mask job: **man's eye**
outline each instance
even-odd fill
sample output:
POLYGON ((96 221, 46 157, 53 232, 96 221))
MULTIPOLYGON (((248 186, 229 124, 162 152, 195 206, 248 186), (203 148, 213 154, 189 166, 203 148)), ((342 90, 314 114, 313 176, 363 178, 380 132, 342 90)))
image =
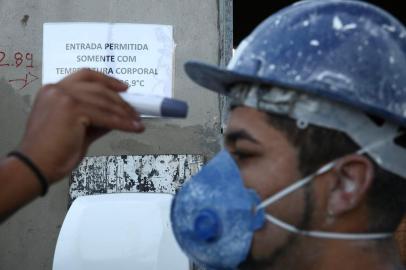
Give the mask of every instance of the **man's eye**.
POLYGON ((248 159, 248 158, 253 157, 253 154, 248 152, 240 151, 236 150, 238 151, 234 151, 233 150, 232 155, 236 161, 240 161, 248 159))

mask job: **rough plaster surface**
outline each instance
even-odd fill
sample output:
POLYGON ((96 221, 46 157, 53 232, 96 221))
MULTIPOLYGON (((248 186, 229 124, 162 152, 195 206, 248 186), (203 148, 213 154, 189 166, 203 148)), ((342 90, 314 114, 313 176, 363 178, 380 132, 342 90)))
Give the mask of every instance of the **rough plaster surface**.
POLYGON ((88 157, 83 160, 76 170, 72 173, 69 191, 70 202, 80 196, 108 193, 139 192, 148 192, 167 193, 174 194, 182 185, 187 180, 199 170, 203 164, 203 155, 144 155, 136 156, 122 155, 120 156, 106 156, 88 157))

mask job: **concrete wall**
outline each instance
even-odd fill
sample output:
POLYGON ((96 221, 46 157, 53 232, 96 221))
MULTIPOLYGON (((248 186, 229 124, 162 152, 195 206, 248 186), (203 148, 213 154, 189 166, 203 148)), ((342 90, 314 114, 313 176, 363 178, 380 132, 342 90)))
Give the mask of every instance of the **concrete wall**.
MULTIPOLYGON (((22 135, 26 119, 37 90, 41 86, 42 26, 44 22, 82 21, 168 24, 174 26, 174 38, 177 46, 175 52, 174 96, 188 101, 190 109, 188 120, 165 120, 153 119, 145 120, 147 131, 142 135, 134 135, 118 132, 114 132, 100 140, 91 147, 89 155, 117 155, 126 154, 130 155, 153 154, 203 154, 206 158, 211 156, 220 148, 220 117, 218 95, 200 89, 187 78, 183 70, 183 63, 189 59, 201 59, 215 64, 219 62, 219 49, 218 4, 216 0, 130 0, 75 0, 71 1, 61 0, 0 0, 0 61, 5 53, 5 58, 0 64, 0 155, 4 154, 16 147, 22 135), (18 51, 26 58, 24 63, 19 66, 1 66, 2 63, 15 63, 14 56, 18 51), (32 62, 34 67, 28 67, 32 62)), ((0 269, 51 269, 53 254, 58 233, 66 213, 68 194, 68 183, 66 179, 53 187, 45 198, 38 199, 28 206, 22 209, 10 219, 0 226, 0 269)))

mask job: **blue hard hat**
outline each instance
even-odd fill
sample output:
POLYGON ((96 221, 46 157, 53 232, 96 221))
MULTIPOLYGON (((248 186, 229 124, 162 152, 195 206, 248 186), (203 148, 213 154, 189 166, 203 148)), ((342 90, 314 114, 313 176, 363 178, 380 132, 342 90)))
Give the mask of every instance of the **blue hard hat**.
POLYGON ((401 125, 406 125, 406 29, 398 20, 384 10, 362 1, 339 0, 311 0, 296 3, 272 15, 259 25, 246 39, 241 42, 227 68, 224 69, 198 62, 189 62, 185 64, 186 72, 197 84, 226 95, 232 85, 245 82, 274 85, 306 92, 334 100, 401 125))

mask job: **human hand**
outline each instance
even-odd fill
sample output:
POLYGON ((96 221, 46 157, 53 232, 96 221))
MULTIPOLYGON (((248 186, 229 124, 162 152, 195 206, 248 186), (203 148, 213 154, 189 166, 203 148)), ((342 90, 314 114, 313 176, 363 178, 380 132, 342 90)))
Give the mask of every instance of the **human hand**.
POLYGON ((39 90, 26 126, 26 130, 19 150, 29 157, 40 169, 50 183, 57 181, 69 173, 80 161, 84 156, 90 144, 101 136, 114 129, 138 133, 143 131, 144 127, 137 112, 119 97, 117 93, 128 89, 126 85, 115 79, 94 71, 83 69, 67 77, 55 84, 46 85, 39 90))

